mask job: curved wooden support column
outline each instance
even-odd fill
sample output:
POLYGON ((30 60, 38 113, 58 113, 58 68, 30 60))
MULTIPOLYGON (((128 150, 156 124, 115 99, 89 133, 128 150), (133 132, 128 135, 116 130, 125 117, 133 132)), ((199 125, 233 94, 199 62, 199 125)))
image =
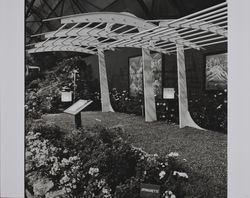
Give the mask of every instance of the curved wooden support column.
POLYGON ((102 112, 114 112, 114 111, 111 105, 110 101, 109 90, 107 77, 106 66, 105 62, 104 51, 100 49, 98 49, 98 54, 99 68, 100 84, 101 96, 101 100, 102 112))
POLYGON ((188 109, 187 87, 186 81, 186 77, 185 60, 184 49, 183 45, 176 44, 177 50, 177 60, 178 80, 178 85, 179 105, 179 124, 180 128, 187 126, 199 129, 203 129, 197 125, 193 120, 188 109))
POLYGON ((144 93, 144 97, 145 115, 145 121, 148 122, 156 121, 157 119, 156 114, 155 99, 153 87, 153 75, 151 67, 151 61, 152 59, 150 54, 150 50, 142 48, 142 52, 143 68, 143 79, 144 93))

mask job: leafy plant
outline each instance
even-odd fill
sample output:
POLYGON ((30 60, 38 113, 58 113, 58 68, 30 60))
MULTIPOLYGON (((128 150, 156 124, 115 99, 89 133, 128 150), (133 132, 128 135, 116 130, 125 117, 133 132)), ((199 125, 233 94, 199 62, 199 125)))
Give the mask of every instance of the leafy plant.
POLYGON ((162 195, 167 191, 171 190, 177 197, 184 197, 185 193, 182 186, 187 181, 188 175, 183 176, 185 170, 179 163, 176 155, 169 155, 165 157, 161 157, 156 154, 151 155, 138 148, 132 146, 120 138, 117 134, 117 129, 108 129, 101 126, 97 126, 90 128, 84 128, 65 133, 55 126, 46 124, 41 122, 30 128, 30 132, 27 132, 26 141, 26 171, 30 174, 26 174, 27 189, 33 189, 33 195, 38 196, 38 192, 32 184, 31 179, 34 172, 43 177, 48 178, 45 181, 50 184, 44 195, 60 190, 67 197, 118 197, 123 198, 128 197, 139 197, 141 183, 150 183, 160 185, 162 195))

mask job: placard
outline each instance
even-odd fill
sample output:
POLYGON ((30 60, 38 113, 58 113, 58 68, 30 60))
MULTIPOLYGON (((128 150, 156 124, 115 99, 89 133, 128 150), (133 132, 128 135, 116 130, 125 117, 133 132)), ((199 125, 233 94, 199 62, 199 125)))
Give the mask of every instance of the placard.
POLYGON ((141 198, 159 198, 160 196, 160 187, 159 185, 147 184, 141 184, 140 194, 141 198))
POLYGON ((61 94, 61 101, 64 102, 71 102, 72 100, 72 92, 71 91, 69 92, 62 91, 61 94))
POLYGON ((173 88, 164 88, 163 91, 163 99, 174 99, 175 97, 175 89, 173 88))
POLYGON ((64 112, 72 115, 76 115, 77 114, 90 104, 94 101, 90 100, 81 100, 83 99, 79 100, 64 111, 64 112))

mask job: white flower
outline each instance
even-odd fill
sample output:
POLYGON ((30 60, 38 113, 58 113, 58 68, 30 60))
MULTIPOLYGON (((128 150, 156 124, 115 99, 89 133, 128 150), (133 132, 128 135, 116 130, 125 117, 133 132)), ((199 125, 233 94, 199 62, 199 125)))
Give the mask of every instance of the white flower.
POLYGON ((222 104, 221 104, 216 108, 219 109, 222 107, 222 104))
POLYGON ((63 166, 65 166, 69 165, 69 160, 68 160, 65 158, 63 158, 61 162, 63 166))
POLYGON ((93 168, 91 167, 88 172, 89 174, 93 176, 97 176, 99 173, 99 169, 97 168, 93 168))
POLYGON ((56 147, 52 147, 50 148, 52 152, 55 152, 56 151, 56 147))
POLYGON ((64 172, 64 176, 65 177, 61 178, 60 183, 61 184, 67 183, 70 179, 66 173, 67 172, 64 172))
POLYGON ((174 171, 173 175, 179 175, 177 176, 182 177, 188 179, 188 177, 187 173, 182 172, 174 171))
POLYGON ((110 189, 108 188, 102 188, 102 192, 104 196, 102 197, 107 198, 111 198, 112 196, 110 193, 110 189))
POLYGON ((171 192, 173 191, 165 191, 163 195, 164 198, 176 198, 176 196, 171 192))
POLYGON ((60 165, 56 162, 55 162, 52 167, 50 171, 50 172, 52 175, 56 175, 58 170, 60 169, 59 166, 60 165))
POLYGON ((104 188, 102 190, 103 195, 104 194, 108 194, 109 193, 108 189, 104 188))
POLYGON ((165 171, 161 171, 159 174, 160 179, 162 179, 166 174, 166 172, 165 171))
POLYGON ((70 162, 80 159, 76 156, 72 156, 74 157, 69 157, 69 161, 72 161, 70 162))
POLYGON ((71 189, 70 188, 66 188, 66 192, 69 193, 71 192, 71 189))
POLYGON ((178 157, 180 155, 176 152, 172 152, 168 154, 168 157, 178 157))
POLYGON ((105 179, 101 179, 98 183, 98 188, 100 188, 101 189, 104 185, 106 183, 105 179))

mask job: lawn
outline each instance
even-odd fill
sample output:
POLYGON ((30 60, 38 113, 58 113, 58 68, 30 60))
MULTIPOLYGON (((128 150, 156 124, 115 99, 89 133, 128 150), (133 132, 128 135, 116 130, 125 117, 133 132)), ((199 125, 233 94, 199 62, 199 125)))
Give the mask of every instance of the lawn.
MULTIPOLYGON (((108 127, 120 127, 122 130, 121 136, 130 143, 137 147, 140 147, 144 150, 150 153, 156 153, 160 155, 165 155, 171 152, 178 152, 181 158, 188 168, 189 184, 186 188, 190 198, 199 198, 197 197, 208 198, 213 197, 218 198, 227 197, 227 135, 212 131, 199 130, 187 127, 180 129, 177 125, 161 122, 145 123, 142 117, 138 116, 121 113, 82 112, 82 125, 85 126, 102 125, 108 127)), ((42 117, 47 121, 54 123, 64 129, 72 129, 74 126, 74 118, 67 114, 49 114, 42 117)))

